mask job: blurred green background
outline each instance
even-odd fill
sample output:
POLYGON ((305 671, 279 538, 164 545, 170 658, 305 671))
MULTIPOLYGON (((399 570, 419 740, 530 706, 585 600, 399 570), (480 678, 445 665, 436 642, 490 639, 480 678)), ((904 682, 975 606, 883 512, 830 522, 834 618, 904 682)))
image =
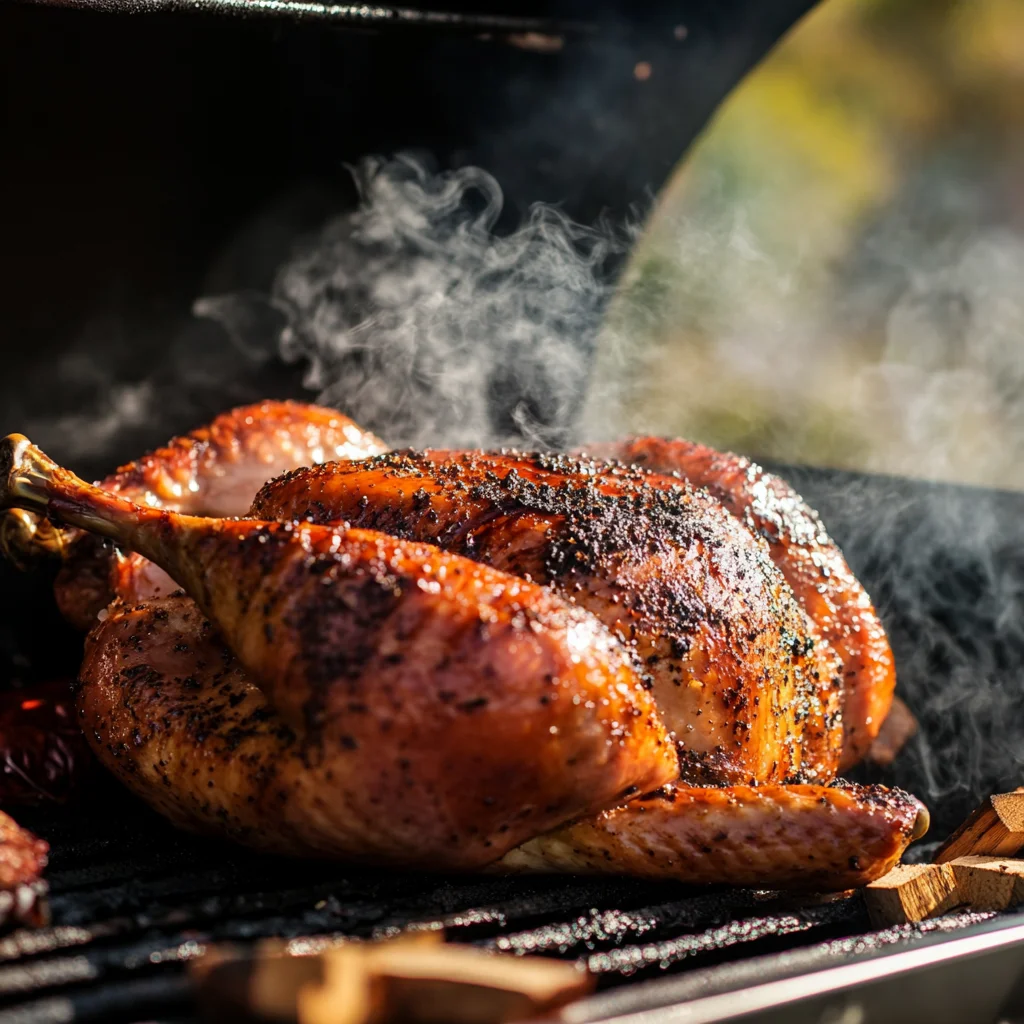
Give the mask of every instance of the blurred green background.
POLYGON ((732 95, 666 187, 637 247, 608 321, 588 418, 593 435, 615 423, 630 430, 682 435, 760 457, 1024 489, 1024 0, 824 0, 732 95))

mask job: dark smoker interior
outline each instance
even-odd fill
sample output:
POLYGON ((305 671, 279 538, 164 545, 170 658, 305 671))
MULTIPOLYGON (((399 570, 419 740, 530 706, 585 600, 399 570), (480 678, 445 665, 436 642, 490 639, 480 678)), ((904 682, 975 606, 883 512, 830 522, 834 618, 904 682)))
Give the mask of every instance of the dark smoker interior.
MULTIPOLYGON (((281 309, 263 301, 298 241, 359 202, 349 167, 370 156, 411 153, 430 170, 482 167, 499 183, 505 200, 493 229, 499 236, 513 233, 536 203, 553 204, 575 223, 611 225, 577 343, 571 391, 586 391, 589 349, 604 299, 654 195, 724 95, 811 4, 805 0, 731 0, 727 3, 536 5, 515 10, 535 35, 463 23, 356 26, 187 12, 133 13, 11 4, 0 7, 0 72, 4 79, 0 202, 5 248, 0 294, 4 371, 0 375, 0 432, 20 430, 85 477, 94 477, 233 405, 267 396, 315 398, 307 360, 280 357, 281 309), (194 315, 197 298, 244 296, 229 318, 194 315), (641 61, 656 69, 648 80, 634 72, 641 61)), ((890 769, 858 769, 860 779, 903 785, 929 803, 936 842, 961 821, 981 795, 1017 786, 1024 757, 1024 497, 1006 492, 792 466, 779 467, 820 513, 874 599, 893 639, 902 696, 920 720, 921 731, 890 769)), ((338 875, 316 868, 317 910, 296 914, 285 896, 248 904, 242 895, 203 905, 200 896, 168 897, 190 907, 190 927, 241 920, 222 932, 242 939, 285 929, 359 932, 483 903, 515 904, 523 935, 541 919, 589 907, 650 907, 665 896, 633 884, 536 883, 526 896, 511 883, 482 882, 472 892, 338 875), (368 901, 358 912, 337 902, 346 891, 368 901)), ((81 642, 58 620, 45 574, 21 575, 5 563, 0 565, 0 685, 8 687, 73 674, 81 642)), ((550 381, 498 361, 487 382, 488 438, 561 441, 573 439, 572 405, 551 400, 550 381)), ((157 878, 167 859, 212 856, 214 882, 285 891, 287 870, 186 837, 171 838, 154 819, 152 835, 130 836, 116 802, 103 827, 157 878)), ((563 943, 552 926, 529 941, 567 956, 596 948, 609 978, 650 977, 607 937, 618 927, 635 942, 635 927, 607 917, 563 943)), ((758 912, 749 900, 712 898, 652 914, 653 938, 758 912)), ((131 901, 119 894, 81 902, 73 881, 58 903, 69 926, 126 914, 131 901)), ((865 926, 852 909, 816 910, 811 934, 831 941, 865 926)), ((75 1019, 127 1018, 135 990, 119 989, 112 1002, 78 1000, 75 1019)), ((705 947, 675 946, 653 963, 711 965, 727 957, 711 938, 705 947)), ((137 980, 123 964, 153 943, 129 929, 133 953, 118 947, 96 971, 137 980)), ((760 952, 786 948, 785 929, 770 921, 751 937, 760 952)), ((149 1000, 182 998, 179 976, 172 983, 150 979, 149 1000)), ((483 921, 467 924, 467 935, 503 948, 483 921)), ((28 983, 2 976, 0 1000, 13 1001, 28 983)), ((386 409, 363 425, 389 437, 386 409)), ((165 947, 177 926, 154 914, 165 947)), ((37 827, 59 837, 63 826, 43 817, 37 827)))
MULTIPOLYGON (((726 92, 810 4, 798 0, 766 6, 748 3, 686 5, 685 20, 675 5, 539 5, 515 9, 517 22, 563 39, 561 49, 481 30, 474 19, 502 12, 473 5, 441 27, 401 24, 368 29, 270 19, 117 13, 11 4, 0 10, 0 65, 4 79, 2 197, 6 256, 0 282, 6 368, 0 379, 1 428, 21 430, 86 477, 94 477, 233 405, 266 396, 311 398, 301 361, 286 364, 266 336, 281 329, 274 310, 258 304, 234 333, 192 311, 201 295, 267 295, 276 272, 300 238, 357 203, 349 166, 368 156, 414 153, 434 169, 479 165, 495 177, 505 197, 498 233, 518 225, 533 203, 552 203, 578 223, 634 221, 726 92), (633 74, 642 59, 659 66, 652 88, 633 74)), ((37 583, 2 567, 6 629, 0 647, 3 677, 15 681, 49 675, 66 663, 55 618, 37 626, 39 608, 51 610, 40 585, 38 606, 27 614, 23 595, 37 583), (31 644, 26 629, 49 640, 31 644)), ((521 382, 499 365, 491 391, 492 421, 515 433, 507 411, 523 401, 555 430, 566 427, 544 409, 544 380, 521 382)), ((622 248, 610 256, 605 277, 613 279, 622 248)), ((576 331, 584 368, 588 329, 576 331)), ((369 427, 388 432, 386 412, 369 427)))
MULTIPOLYGON (((5 425, 43 407, 55 423, 61 413, 103 412, 101 391, 112 381, 151 381, 160 394, 126 431, 121 423, 81 466, 94 473, 235 400, 265 393, 300 390, 298 368, 246 366, 219 331, 191 316, 192 303, 201 295, 266 290, 297 238, 355 202, 348 166, 368 156, 415 152, 438 168, 478 165, 499 181, 505 197, 503 228, 518 223, 533 202, 553 203, 584 225, 604 215, 619 223, 635 203, 643 208, 730 86, 809 4, 787 1, 758 11, 753 3, 687 7, 684 39, 676 39, 680 13, 669 5, 543 8, 541 23, 577 25, 556 54, 481 36, 480 30, 394 27, 371 32, 257 19, 101 16, 81 10, 5 7, 2 43, 5 86, 4 219, 8 258, 2 286, 10 363, 4 386, 5 425), (651 89, 632 74, 640 59, 657 62, 661 78, 651 89), (57 382, 63 358, 69 380, 57 382), (51 370, 40 373, 42 351, 51 370)), ((39 438, 64 454, 56 436, 39 438)))

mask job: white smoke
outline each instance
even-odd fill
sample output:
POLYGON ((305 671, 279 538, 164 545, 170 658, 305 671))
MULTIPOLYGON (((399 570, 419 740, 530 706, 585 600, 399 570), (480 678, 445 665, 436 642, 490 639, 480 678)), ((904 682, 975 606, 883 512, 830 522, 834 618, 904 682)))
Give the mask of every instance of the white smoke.
POLYGON ((982 202, 989 183, 976 173, 928 166, 909 176, 905 191, 851 224, 832 225, 820 199, 804 224, 792 207, 780 210, 771 193, 732 194, 718 172, 703 168, 704 179, 685 200, 669 195, 649 227, 612 308, 611 330, 602 337, 585 419, 587 432, 644 431, 678 434, 764 458, 990 486, 1024 487, 1024 232, 995 220, 982 202))
MULTIPOLYGON (((585 388, 592 345, 608 294, 607 262, 625 249, 627 233, 575 224, 554 207, 536 204, 523 224, 504 237, 494 231, 503 203, 500 185, 488 173, 473 167, 434 175, 409 156, 390 161, 366 160, 355 172, 361 200, 357 209, 330 222, 278 272, 269 300, 286 322, 279 346, 285 360, 306 365, 304 382, 319 402, 335 405, 394 444, 480 446, 516 438, 540 445, 556 443, 575 418, 585 388)), ((225 308, 220 300, 206 300, 196 309, 231 326, 237 324, 238 305, 225 308)))

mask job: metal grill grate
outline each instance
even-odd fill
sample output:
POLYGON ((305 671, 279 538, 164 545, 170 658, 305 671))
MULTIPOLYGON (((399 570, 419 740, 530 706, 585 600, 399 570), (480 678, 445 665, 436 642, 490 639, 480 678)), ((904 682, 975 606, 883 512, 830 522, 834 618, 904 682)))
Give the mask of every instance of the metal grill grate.
MULTIPOLYGON (((871 934, 858 897, 816 903, 745 891, 709 891, 615 879, 446 877, 389 873, 260 857, 227 845, 183 835, 111 784, 88 805, 16 815, 52 843, 50 871, 52 928, 0 937, 0 1024, 6 1021, 189 1021, 195 1019, 184 967, 209 942, 314 934, 374 936, 412 924, 445 926, 453 938, 512 953, 538 953, 585 961, 619 1011, 640 1002, 640 981, 676 975, 672 985, 748 967, 750 958, 777 953, 806 965, 896 946, 930 931, 947 931, 980 921, 978 915, 953 915, 922 926, 871 934)), ((982 794, 1020 785, 1022 637, 1018 625, 1024 582, 1024 547, 1018 534, 1024 504, 1019 496, 802 471, 790 474, 824 514, 879 602, 897 650, 902 692, 921 720, 922 736, 879 781, 903 785, 930 803, 936 840, 958 824, 982 794), (982 518, 990 526, 981 539, 969 529, 982 518), (950 706, 970 711, 970 717, 949 714, 950 706)), ((42 582, 18 578, 17 586, 1 587, 0 656, 25 641, 42 675, 77 662, 77 638, 58 651, 50 598, 42 582)), ((0 657, 0 677, 11 675, 0 657)))
POLYGON ((49 877, 53 924, 46 929, 17 931, 0 940, 0 1022, 194 1020, 184 965, 212 941, 243 942, 269 936, 331 935, 382 936, 411 924, 445 927, 454 939, 517 954, 538 953, 585 961, 606 987, 754 955, 826 943, 841 953, 897 943, 936 927, 949 928, 979 920, 978 915, 961 915, 919 928, 902 928, 863 937, 869 926, 856 895, 825 902, 746 891, 698 891, 671 884, 555 877, 456 877, 385 873, 350 867, 270 858, 178 832, 124 793, 108 792, 82 808, 33 812, 22 819, 53 844, 49 877))

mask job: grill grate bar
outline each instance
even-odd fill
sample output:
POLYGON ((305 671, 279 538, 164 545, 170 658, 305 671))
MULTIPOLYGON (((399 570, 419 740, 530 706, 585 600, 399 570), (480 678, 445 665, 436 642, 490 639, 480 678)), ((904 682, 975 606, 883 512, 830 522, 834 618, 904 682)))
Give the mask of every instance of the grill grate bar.
POLYGON ((25 824, 51 841, 54 851, 49 876, 54 926, 36 931, 20 930, 0 939, 0 1022, 125 1021, 171 1013, 192 1020, 184 967, 211 942, 250 942, 261 938, 312 935, 382 937, 410 926, 446 928, 453 939, 508 953, 554 955, 586 965, 598 975, 603 989, 628 981, 760 954, 837 942, 836 952, 858 948, 859 941, 897 943, 920 934, 912 929, 880 939, 862 938, 869 926, 859 896, 823 901, 750 891, 696 889, 634 880, 545 876, 431 876, 262 856, 224 843, 182 834, 124 794, 91 806, 25 814, 25 824))
MULTIPOLYGON (((618 909, 600 911, 594 908, 586 915, 567 922, 548 923, 531 930, 498 936, 489 943, 496 950, 521 954, 541 953, 565 955, 581 946, 591 950, 602 944, 621 944, 666 934, 674 936, 724 925, 759 909, 752 919, 800 910, 800 900, 780 895, 740 890, 706 895, 698 895, 645 907, 633 911, 618 909)), ((834 922, 841 922, 848 930, 866 925, 861 901, 853 896, 817 908, 811 907, 806 913, 834 922)))
MULTIPOLYGON (((34 959, 0 968, 0 1001, 30 993, 49 992, 86 981, 110 982, 124 975, 136 975, 178 967, 203 952, 205 942, 229 939, 252 939, 274 935, 300 934, 311 929, 299 925, 294 917, 277 916, 246 922, 230 919, 208 930, 181 932, 162 944, 151 933, 129 943, 99 944, 62 956, 34 959)), ((633 937, 628 929, 618 932, 613 929, 578 940, 572 948, 544 951, 571 955, 599 974, 629 977, 642 969, 656 967, 662 970, 682 960, 744 944, 756 944, 806 931, 820 932, 841 921, 848 923, 847 907, 832 905, 791 914, 761 915, 658 942, 622 945, 622 937, 633 937), (591 955, 578 948, 582 942, 591 955)), ((520 953, 538 952, 531 932, 500 936, 480 943, 486 947, 520 953)), ((675 904, 664 920, 675 920, 683 907, 675 904)), ((646 913, 647 919, 659 917, 657 907, 646 913)), ((352 934, 354 929, 344 928, 338 934, 352 934)))
POLYGON ((641 969, 656 968, 663 971, 685 960, 694 960, 705 954, 720 954, 736 946, 761 943, 765 940, 774 940, 831 927, 843 918, 832 908, 821 908, 817 910, 761 916, 738 920, 690 934, 657 942, 632 945, 593 954, 585 959, 587 969, 599 975, 614 974, 629 978, 641 969))

